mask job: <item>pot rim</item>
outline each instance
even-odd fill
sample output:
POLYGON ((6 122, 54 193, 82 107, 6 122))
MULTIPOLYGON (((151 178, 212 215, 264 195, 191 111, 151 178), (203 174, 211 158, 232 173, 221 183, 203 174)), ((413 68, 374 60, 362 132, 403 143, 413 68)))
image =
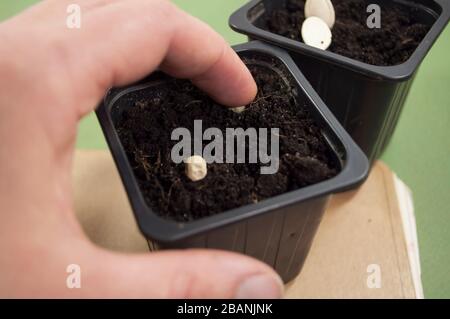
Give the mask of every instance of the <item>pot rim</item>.
POLYGON ((367 177, 369 170, 369 164, 367 158, 339 123, 314 90, 287 53, 283 50, 258 41, 254 41, 233 47, 238 53, 248 51, 259 52, 273 56, 279 59, 292 75, 298 87, 304 91, 305 95, 334 135, 339 141, 345 151, 344 160, 341 171, 334 177, 319 183, 273 197, 254 204, 247 205, 187 223, 178 222, 162 218, 153 212, 144 199, 135 178, 114 126, 109 110, 110 102, 106 102, 107 94, 98 107, 96 112, 127 193, 141 232, 149 239, 164 243, 172 243, 251 218, 284 207, 315 198, 328 195, 355 187, 363 182, 367 177))
POLYGON ((285 37, 257 27, 248 18, 249 11, 264 0, 252 0, 233 13, 229 19, 229 26, 235 31, 278 46, 320 59, 356 72, 382 80, 399 81, 403 81, 411 77, 415 72, 441 33, 445 28, 450 18, 450 2, 446 0, 432 0, 442 8, 440 14, 424 38, 408 60, 400 64, 392 66, 378 66, 369 64, 328 51, 321 50, 307 45, 299 41, 291 39, 285 37))

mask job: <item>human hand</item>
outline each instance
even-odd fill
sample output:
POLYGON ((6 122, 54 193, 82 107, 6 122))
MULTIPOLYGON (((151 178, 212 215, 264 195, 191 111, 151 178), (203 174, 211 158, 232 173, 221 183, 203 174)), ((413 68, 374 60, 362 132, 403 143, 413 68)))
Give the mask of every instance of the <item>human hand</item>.
POLYGON ((0 264, 0 297, 112 297, 181 298, 280 297, 282 290, 281 282, 277 275, 265 264, 244 256, 226 252, 197 250, 163 252, 141 255, 126 255, 106 251, 90 243, 83 233, 74 215, 71 187, 71 168, 78 122, 82 117, 92 111, 109 87, 123 85, 139 79, 150 73, 158 67, 176 77, 188 78, 218 101, 229 106, 245 105, 255 97, 256 86, 249 72, 224 40, 203 23, 187 15, 165 0, 77 0, 82 10, 82 25, 80 29, 66 28, 66 8, 73 1, 59 0, 47 0, 29 9, 20 15, 0 25, 0 141, 0 264), (66 285, 66 266, 76 263, 81 267, 81 289, 68 289, 66 285))

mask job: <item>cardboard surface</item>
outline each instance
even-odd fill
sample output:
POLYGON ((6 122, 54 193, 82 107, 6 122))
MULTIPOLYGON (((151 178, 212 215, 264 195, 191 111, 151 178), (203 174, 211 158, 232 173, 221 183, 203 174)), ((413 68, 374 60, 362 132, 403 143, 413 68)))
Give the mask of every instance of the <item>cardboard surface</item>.
MULTIPOLYGON (((395 189, 394 174, 383 163, 377 162, 367 182, 358 190, 334 196, 325 214, 302 272, 295 280, 287 285, 286 298, 416 298, 399 206, 395 189)), ((149 252, 146 241, 138 230, 122 185, 110 153, 106 151, 77 151, 74 163, 73 177, 76 211, 83 228, 91 240, 100 246, 113 250, 125 252, 149 252)))
POLYGON ((401 218, 394 185, 393 175, 389 168, 379 161, 375 166, 367 182, 359 190, 334 196, 325 214, 314 241, 309 255, 301 274, 289 287, 287 291, 287 297, 332 298, 416 298, 415 294, 401 218), (368 288, 373 285, 372 279, 375 269, 379 269, 381 288, 368 288))

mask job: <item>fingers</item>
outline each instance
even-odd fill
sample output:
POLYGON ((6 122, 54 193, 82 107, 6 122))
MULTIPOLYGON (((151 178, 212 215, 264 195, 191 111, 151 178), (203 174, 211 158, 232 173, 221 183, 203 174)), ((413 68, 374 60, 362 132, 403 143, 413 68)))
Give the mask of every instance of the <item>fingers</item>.
POLYGON ((217 101, 223 104, 233 106, 240 106, 249 103, 255 97, 257 89, 252 76, 241 60, 237 55, 222 38, 204 23, 190 16, 180 12, 180 18, 172 37, 170 45, 162 67, 163 70, 176 77, 186 78, 190 78, 194 84, 206 91, 217 101))
POLYGON ((10 28, 21 29, 26 37, 11 38, 11 43, 18 42, 18 48, 33 46, 35 59, 48 59, 48 61, 33 61, 31 69, 36 69, 40 65, 53 67, 40 67, 39 73, 45 72, 45 79, 53 79, 52 84, 57 83, 59 94, 63 94, 62 86, 66 83, 71 86, 64 93, 67 100, 74 98, 78 100, 75 106, 82 116, 91 111, 109 87, 128 84, 146 76, 159 67, 176 77, 188 78, 222 104, 232 106, 240 106, 249 103, 256 94, 256 85, 249 71, 235 53, 220 36, 205 24, 181 11, 167 0, 92 0, 79 2, 81 9, 81 29, 68 29, 65 24, 67 1, 46 1, 11 22, 10 28))
POLYGON ((124 84, 150 72, 158 65, 162 63, 161 68, 173 76, 181 78, 188 78, 222 104, 233 106, 239 106, 249 103, 256 96, 256 85, 250 73, 238 56, 220 36, 204 23, 186 14, 167 1, 126 1, 112 4, 94 13, 96 26, 100 21, 98 16, 102 15, 104 19, 113 20, 118 28, 102 34, 107 38, 108 52, 112 52, 121 48, 126 48, 126 52, 122 52, 122 56, 116 58, 115 62, 125 63, 121 68, 115 67, 116 63, 111 63, 111 67, 114 73, 114 84, 124 84), (130 16, 134 17, 135 21, 130 25, 130 16))
POLYGON ((146 256, 131 256, 117 255, 102 251, 91 260, 99 261, 89 273, 89 278, 83 278, 83 291, 89 292, 90 297, 99 297, 156 298, 276 298, 282 297, 283 287, 282 282, 272 269, 266 265, 253 259, 232 253, 217 251, 190 250, 186 251, 159 252, 150 254, 146 256))

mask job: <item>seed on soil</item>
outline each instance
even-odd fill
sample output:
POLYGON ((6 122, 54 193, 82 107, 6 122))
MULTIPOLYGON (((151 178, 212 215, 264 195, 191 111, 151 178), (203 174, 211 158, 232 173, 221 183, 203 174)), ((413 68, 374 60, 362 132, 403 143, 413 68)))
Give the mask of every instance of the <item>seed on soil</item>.
POLYGON ((332 34, 330 29, 326 23, 321 19, 317 17, 313 16, 306 19, 302 25, 301 32, 304 43, 310 46, 320 49, 325 50, 331 45, 332 39, 332 34))
POLYGON ((198 155, 193 155, 195 156, 191 156, 184 160, 185 164, 185 171, 187 176, 190 180, 195 182, 201 180, 206 177, 207 173, 207 165, 206 161, 202 157, 198 155))
MULTIPOLYGON (((368 0, 332 0, 335 12, 335 21, 332 31, 332 43, 327 50, 342 56, 372 65, 383 66, 391 66, 401 64, 408 60, 423 40, 430 29, 432 22, 420 18, 423 10, 407 4, 408 1, 382 1, 382 21, 381 28, 368 29, 367 22, 368 17, 367 8, 368 0)), ((277 9, 268 10, 255 22, 265 30, 290 39, 303 42, 301 33, 302 25, 305 19, 305 0, 288 0, 285 7, 281 6, 277 9)))
POLYGON ((323 20, 331 30, 335 22, 335 11, 332 2, 329 0, 307 0, 305 4, 304 11, 305 17, 307 18, 315 16, 323 20))
POLYGON ((238 107, 230 108, 230 110, 236 113, 241 113, 245 111, 246 107, 244 106, 240 106, 238 107))

